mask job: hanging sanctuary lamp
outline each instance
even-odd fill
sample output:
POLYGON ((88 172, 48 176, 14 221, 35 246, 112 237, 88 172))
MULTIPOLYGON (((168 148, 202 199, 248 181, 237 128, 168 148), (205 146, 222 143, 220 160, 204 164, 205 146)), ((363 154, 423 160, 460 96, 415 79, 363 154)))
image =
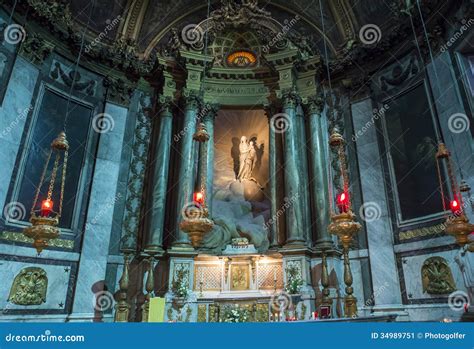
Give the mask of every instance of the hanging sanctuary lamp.
POLYGON ((204 237, 213 227, 214 225, 213 221, 208 218, 209 214, 206 203, 207 190, 206 186, 207 168, 206 164, 207 152, 207 148, 206 143, 210 138, 203 123, 199 123, 196 133, 193 135, 193 139, 198 142, 199 150, 198 186, 193 195, 193 202, 185 211, 185 218, 180 224, 180 229, 189 235, 191 243, 194 248, 199 248, 204 237))
MULTIPOLYGON (((45 247, 47 247, 50 240, 58 238, 60 234, 60 228, 58 227, 62 213, 67 166, 69 145, 66 136, 67 123, 69 115, 69 107, 71 98, 78 74, 78 68, 84 46, 84 42, 86 27, 90 24, 88 20, 83 32, 80 47, 75 64, 75 68, 71 72, 73 75, 67 99, 66 113, 63 126, 63 130, 59 134, 52 142, 49 153, 44 166, 40 181, 37 187, 31 210, 30 221, 32 225, 23 229, 23 234, 27 237, 33 239, 33 244, 39 255, 45 247), (49 181, 46 197, 43 197, 42 190, 44 184, 48 177, 49 181), (59 191, 59 195, 54 195, 57 186, 59 191), (57 203, 53 202, 53 197, 58 199, 57 203), (60 178, 58 182, 57 178, 60 171, 60 178), (40 199, 42 204, 37 205, 40 199), (55 161, 51 164, 52 157, 55 161)), ((96 1, 94 0, 89 14, 89 20, 93 10, 96 1)))
MULTIPOLYGON (((332 234, 338 236, 343 247, 344 265, 344 278, 346 295, 344 298, 344 313, 346 317, 357 317, 357 301, 353 294, 353 278, 350 266, 349 255, 349 250, 354 236, 361 230, 361 225, 356 220, 355 214, 352 211, 352 207, 349 192, 349 179, 347 171, 345 149, 345 140, 335 127, 330 136, 329 144, 337 155, 337 159, 339 166, 340 177, 342 180, 342 191, 336 196, 337 212, 331 207, 331 222, 328 227, 328 231, 332 234)), ((333 199, 331 196, 331 203, 333 199)))
POLYGON ((62 131, 52 143, 50 149, 35 195, 31 211, 30 221, 32 225, 27 227, 23 230, 23 234, 27 237, 33 239, 33 245, 40 254, 44 248, 48 246, 48 241, 59 237, 59 230, 58 225, 61 217, 63 204, 64 192, 69 146, 65 132, 62 131), (57 183, 58 174, 60 175, 59 184, 59 202, 57 202, 57 211, 55 211, 55 204, 53 197, 57 183), (48 173, 50 173, 49 178, 49 183, 46 196, 42 197, 41 190, 45 182, 48 173), (41 205, 37 204, 41 199, 41 205), (54 162, 51 162, 52 158, 54 158, 54 162))
MULTIPOLYGON (((467 251, 474 252, 474 241, 470 241, 469 237, 474 231, 474 224, 471 224, 464 211, 465 207, 462 194, 463 188, 458 185, 454 172, 450 153, 445 144, 440 139, 438 142, 438 149, 436 155, 436 164, 439 183, 442 202, 444 212, 448 212, 447 201, 449 201, 449 209, 452 214, 447 217, 445 224, 445 232, 450 235, 454 236, 458 245, 462 247, 467 246, 467 251), (444 183, 442 173, 446 175, 446 184, 444 183), (445 184, 447 187, 447 197, 445 191, 445 184)), ((433 66, 436 84, 438 91, 442 91, 436 64, 431 46, 419 0, 417 0, 416 4, 422 25, 428 50, 433 66)), ((411 12, 412 11, 408 11, 412 29, 420 58, 420 62, 424 63, 415 28, 411 12)))
POLYGON ((470 223, 464 211, 465 205, 463 202, 462 191, 458 185, 453 170, 451 155, 444 143, 439 143, 436 155, 436 162, 442 200, 443 208, 446 213, 448 210, 447 205, 447 201, 449 201, 449 208, 452 214, 447 217, 445 224, 445 229, 446 233, 453 236, 456 240, 457 244, 463 247, 467 245, 470 252, 474 252, 474 242, 469 242, 469 235, 474 233, 474 224, 470 223), (448 196, 446 198, 445 187, 441 173, 442 173, 442 169, 446 169, 447 175, 448 196))

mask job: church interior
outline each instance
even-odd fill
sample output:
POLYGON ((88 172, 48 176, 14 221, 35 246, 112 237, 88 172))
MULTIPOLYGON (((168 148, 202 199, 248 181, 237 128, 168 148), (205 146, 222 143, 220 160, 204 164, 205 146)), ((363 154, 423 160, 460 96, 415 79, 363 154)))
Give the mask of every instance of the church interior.
POLYGON ((70 0, 1 0, 0 5, 0 289, 0 322, 238 322, 341 321, 363 322, 424 321, 453 322, 474 320, 474 157, 474 8, 472 0, 70 0))

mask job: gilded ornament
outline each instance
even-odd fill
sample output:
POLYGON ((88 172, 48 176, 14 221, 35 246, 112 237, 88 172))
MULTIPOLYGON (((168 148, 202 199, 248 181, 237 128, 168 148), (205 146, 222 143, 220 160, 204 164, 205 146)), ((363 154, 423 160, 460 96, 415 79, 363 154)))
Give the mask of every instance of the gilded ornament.
POLYGON ((422 278, 423 292, 431 294, 450 294, 456 290, 455 284, 451 270, 447 262, 444 258, 440 257, 430 257, 424 261, 421 271, 422 278))
POLYGON ((15 278, 10 291, 8 301, 18 305, 39 305, 46 302, 46 296, 48 281, 46 271, 41 268, 35 267, 28 267, 21 270, 19 274, 15 278))

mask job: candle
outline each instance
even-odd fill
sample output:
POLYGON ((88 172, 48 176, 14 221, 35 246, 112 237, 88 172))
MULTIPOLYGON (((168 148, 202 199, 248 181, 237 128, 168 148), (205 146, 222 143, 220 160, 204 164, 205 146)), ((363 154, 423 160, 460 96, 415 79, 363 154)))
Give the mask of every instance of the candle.
POLYGON ((48 217, 52 211, 53 209, 53 204, 52 200, 48 199, 42 201, 41 210, 41 215, 44 217, 48 217))

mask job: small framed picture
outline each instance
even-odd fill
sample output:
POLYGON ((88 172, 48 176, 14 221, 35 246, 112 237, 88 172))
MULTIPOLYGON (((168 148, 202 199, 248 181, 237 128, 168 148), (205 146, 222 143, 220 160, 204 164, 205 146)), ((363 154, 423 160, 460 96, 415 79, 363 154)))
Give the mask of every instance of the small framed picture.
POLYGON ((326 306, 320 306, 320 312, 319 314, 321 319, 327 319, 331 318, 331 306, 324 305, 326 306))

